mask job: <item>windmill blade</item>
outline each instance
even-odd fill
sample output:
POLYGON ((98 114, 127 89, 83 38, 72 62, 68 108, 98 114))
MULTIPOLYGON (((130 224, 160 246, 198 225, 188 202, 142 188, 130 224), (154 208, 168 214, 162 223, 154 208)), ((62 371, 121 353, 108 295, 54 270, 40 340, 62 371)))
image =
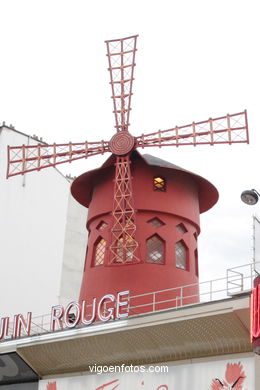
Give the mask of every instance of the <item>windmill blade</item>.
POLYGON ((99 142, 70 143, 66 144, 54 144, 50 145, 46 144, 28 145, 16 146, 12 147, 8 146, 8 161, 7 178, 21 174, 37 170, 38 171, 45 168, 50 167, 84 158, 86 158, 109 151, 108 146, 108 142, 103 141, 99 142))
POLYGON ((112 89, 112 95, 116 125, 115 126, 118 132, 121 131, 128 131, 131 106, 132 87, 134 78, 133 77, 134 73, 136 48, 137 35, 129 37, 116 40, 111 40, 105 41, 107 48, 107 54, 109 63, 110 81, 112 89))
POLYGON ((208 120, 200 122, 194 122, 191 124, 183 126, 177 126, 174 128, 139 136, 136 139, 137 146, 144 148, 144 147, 163 146, 172 146, 191 145, 195 146, 201 144, 210 144, 208 145, 219 144, 249 143, 247 113, 246 110, 239 113, 216 118, 209 118, 208 120))

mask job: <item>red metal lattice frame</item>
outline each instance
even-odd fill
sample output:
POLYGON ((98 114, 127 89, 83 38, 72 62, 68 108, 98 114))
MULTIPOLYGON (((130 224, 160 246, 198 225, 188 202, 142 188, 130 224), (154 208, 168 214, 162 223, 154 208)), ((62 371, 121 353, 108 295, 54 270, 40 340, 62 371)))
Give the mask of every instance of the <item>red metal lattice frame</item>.
MULTIPOLYGON (((177 126, 171 129, 163 130, 140 136, 135 138, 135 147, 139 147, 143 148, 156 146, 161 147, 167 146, 204 145, 244 143, 249 143, 247 111, 245 111, 230 115, 209 119, 205 121, 197 122, 183 126, 177 126)), ((33 171, 38 171, 45 168, 88 157, 109 152, 109 141, 102 141, 98 142, 71 143, 65 144, 54 144, 50 145, 44 144, 8 147, 8 166, 7 177, 9 177, 33 171)))
POLYGON ((112 89, 112 95, 116 125, 115 126, 118 132, 121 131, 128 131, 131 106, 132 88, 134 78, 135 56, 137 48, 136 47, 137 39, 138 35, 133 36, 117 40, 106 40, 108 61, 109 61, 110 82, 112 89))
POLYGON ((166 130, 160 130, 156 132, 148 134, 144 134, 136 138, 137 146, 141 147, 168 146, 201 145, 225 144, 240 143, 249 143, 247 112, 245 109, 245 111, 230 115, 214 118, 210 118, 206 121, 194 122, 191 124, 183 126, 179 126, 166 130))
POLYGON ((21 174, 34 171, 39 171, 44 168, 53 167, 65 163, 77 160, 104 153, 109 151, 108 142, 100 141, 102 142, 67 143, 69 144, 55 144, 47 145, 49 144, 26 145, 12 147, 8 146, 8 163, 7 178, 21 174))
POLYGON ((109 264, 123 264, 131 262, 132 263, 136 263, 140 261, 137 255, 138 244, 135 238, 136 227, 135 218, 135 212, 133 202, 133 196, 132 181, 130 167, 130 160, 128 155, 124 157, 117 157, 116 166, 116 171, 114 187, 114 194, 113 209, 112 213, 114 222, 111 231, 111 237, 112 235, 110 250, 110 257, 109 264))

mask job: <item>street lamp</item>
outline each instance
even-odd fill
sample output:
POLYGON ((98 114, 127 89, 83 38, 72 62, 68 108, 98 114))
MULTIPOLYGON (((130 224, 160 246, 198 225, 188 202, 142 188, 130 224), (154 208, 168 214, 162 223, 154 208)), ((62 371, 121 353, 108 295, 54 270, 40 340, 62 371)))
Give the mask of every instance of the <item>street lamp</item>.
POLYGON ((254 189, 250 190, 246 190, 242 192, 241 196, 241 200, 248 205, 255 205, 257 203, 260 196, 260 194, 254 189))

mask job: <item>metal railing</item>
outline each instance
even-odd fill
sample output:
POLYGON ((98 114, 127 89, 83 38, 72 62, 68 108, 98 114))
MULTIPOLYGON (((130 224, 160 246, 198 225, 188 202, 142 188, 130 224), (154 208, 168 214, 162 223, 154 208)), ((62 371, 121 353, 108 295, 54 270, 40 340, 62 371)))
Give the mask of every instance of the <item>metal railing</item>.
POLYGON ((253 283, 254 279, 258 274, 255 270, 255 264, 260 265, 260 262, 253 262, 255 263, 250 263, 245 265, 233 267, 234 268, 227 269, 227 294, 230 295, 238 294, 242 292, 250 291, 253 287, 253 283))
MULTIPOLYGON (((177 310, 180 308, 229 298, 241 294, 248 293, 253 287, 253 280, 258 275, 254 268, 256 263, 250 263, 248 264, 227 269, 226 273, 226 277, 199 283, 182 286, 163 290, 155 291, 147 293, 128 297, 128 305, 126 309, 129 317, 142 315, 150 313, 159 312, 171 309, 177 310)), ((51 314, 32 317, 31 335, 38 335, 50 332, 50 324, 51 314)), ((112 306, 110 301, 110 306, 104 305, 102 314, 106 314, 108 308, 112 306)), ((87 305, 90 310, 92 313, 92 305, 87 305)), ((11 334, 12 325, 10 324, 9 328, 11 334)), ((75 327, 83 327, 84 325, 80 324, 75 327)), ((64 330, 69 329, 64 326, 64 330)))

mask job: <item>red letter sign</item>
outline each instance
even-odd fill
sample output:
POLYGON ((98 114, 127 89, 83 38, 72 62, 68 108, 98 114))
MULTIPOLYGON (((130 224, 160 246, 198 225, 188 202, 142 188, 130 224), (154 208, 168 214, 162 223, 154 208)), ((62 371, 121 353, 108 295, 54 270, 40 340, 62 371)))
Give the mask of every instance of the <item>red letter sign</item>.
POLYGON ((252 290, 251 301, 251 341, 252 343, 254 339, 259 338, 260 338, 260 284, 259 284, 252 290))

